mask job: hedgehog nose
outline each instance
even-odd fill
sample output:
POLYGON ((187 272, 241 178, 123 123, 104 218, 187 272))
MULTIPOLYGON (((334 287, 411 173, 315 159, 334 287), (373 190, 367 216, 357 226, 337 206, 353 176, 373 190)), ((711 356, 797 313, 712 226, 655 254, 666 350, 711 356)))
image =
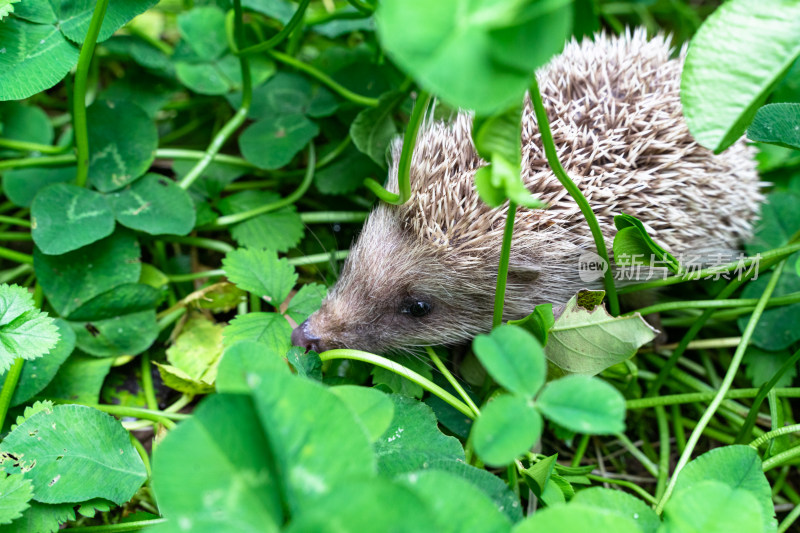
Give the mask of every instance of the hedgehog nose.
POLYGON ((309 330, 308 320, 306 320, 292 331, 291 340, 293 345, 301 347, 308 351, 320 352, 321 343, 320 342, 320 338, 312 334, 309 330))

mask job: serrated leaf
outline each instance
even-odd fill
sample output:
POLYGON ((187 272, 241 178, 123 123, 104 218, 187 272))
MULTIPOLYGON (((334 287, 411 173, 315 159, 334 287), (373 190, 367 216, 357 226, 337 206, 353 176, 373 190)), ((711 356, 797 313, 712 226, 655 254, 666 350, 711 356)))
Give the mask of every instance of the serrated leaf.
POLYGON ((222 337, 223 327, 201 316, 197 316, 186 322, 176 340, 166 351, 168 365, 157 364, 166 385, 180 392, 191 394, 205 394, 213 390, 219 364, 223 349, 222 344, 222 337))
POLYGON ((496 328, 488 335, 480 335, 473 341, 473 350, 489 373, 499 384, 509 391, 521 396, 532 397, 537 393, 544 383, 546 375, 546 362, 541 345, 532 334, 521 328, 511 325, 503 325, 496 328))
POLYGON ((485 463, 492 466, 502 466, 510 463, 530 449, 541 435, 543 427, 542 417, 534 408, 530 399, 520 396, 501 394, 484 406, 480 415, 473 425, 471 437, 476 452, 485 463))
MULTIPOLYGON (((294 206, 290 206, 272 212, 249 219, 233 226, 231 230, 231 235, 240 246, 252 248, 264 248, 281 252, 285 252, 296 245, 302 239, 304 231, 304 225, 294 206)), ((258 191, 248 191, 225 197, 220 203, 220 210, 226 215, 242 212, 281 199, 276 194, 258 191)))
POLYGON ((104 197, 98 193, 72 184, 57 183, 40 190, 33 201, 31 208, 32 238, 43 254, 58 255, 70 252, 109 236, 114 230, 114 216, 104 197))
POLYGON ((23 512, 30 507, 29 501, 33 498, 33 486, 32 482, 21 474, 14 474, 10 475, 0 474, 0 524, 8 524, 22 516, 23 512))
POLYGON ((286 314, 290 317, 298 324, 302 323, 305 320, 320 307, 322 301, 326 295, 327 291, 326 287, 322 285, 314 283, 309 283, 304 285, 294 295, 289 302, 286 314))
POLYGON ((174 235, 186 235, 193 229, 195 222, 195 208, 190 196, 172 180, 149 172, 133 183, 130 187, 106 196, 116 218, 124 226, 153 235, 169 234, 174 235))
POLYGON ((14 424, 10 425, 10 431, 13 431, 17 427, 37 413, 44 411, 51 413, 54 405, 52 401, 48 400, 35 401, 32 405, 24 407, 23 414, 17 417, 14 424))
POLYGON ((14 8, 13 4, 21 0, 0 0, 0 21, 6 16, 14 12, 14 8))
POLYGON ((547 358, 560 368, 570 373, 594 375, 615 364, 625 361, 634 355, 639 347, 653 340, 657 333, 638 313, 623 317, 611 317, 602 305, 584 304, 584 295, 593 291, 581 291, 571 298, 549 332, 549 338, 545 351, 547 358))
POLYGON ((33 298, 27 289, 14 285, 5 285, 0 285, 0 372, 6 372, 16 358, 21 358, 27 360, 35 359, 48 353, 57 343, 59 339, 58 331, 53 319, 49 317, 34 306, 33 298))
POLYGON ((350 135, 355 146, 363 153, 367 155, 377 164, 382 167, 386 168, 386 154, 391 141, 398 132, 397 127, 392 117, 393 113, 406 97, 406 93, 399 91, 393 91, 380 96, 377 107, 370 107, 363 110, 356 116, 350 127, 350 135))
POLYGON ((685 119, 691 133, 700 144, 718 153, 728 147, 741 136, 777 81, 783 76, 800 52, 800 43, 796 37, 800 32, 800 4, 789 0, 733 0, 722 5, 705 20, 690 43, 681 79, 681 101, 685 119))
POLYGON ((267 118, 256 122, 249 126, 239 137, 239 146, 245 159, 263 169, 276 169, 286 165, 319 133, 319 127, 301 114, 287 114, 267 118))
POLYGON ((795 149, 800 149, 800 132, 797 128, 800 121, 800 104, 794 103, 777 103, 763 106, 758 110, 752 123, 747 131, 748 140, 768 143, 795 149))
POLYGON ((131 443, 129 435, 117 420, 109 415, 88 407, 76 405, 57 405, 49 412, 40 412, 29 418, 8 435, 0 445, 0 454, 7 472, 23 472, 34 484, 35 500, 45 503, 77 502, 99 497, 121 504, 127 502, 146 479, 147 475, 141 459, 131 443), (9 453, 18 459, 11 460, 9 453))
POLYGON ((279 259, 277 253, 269 250, 263 250, 242 248, 229 252, 223 260, 223 268, 229 280, 242 289, 268 300, 273 306, 277 307, 285 301, 297 280, 297 276, 292 265, 285 258, 279 259))
POLYGON ((600 379, 581 375, 572 375, 548 383, 536 400, 536 407, 549 419, 566 428, 579 433, 602 434, 611 434, 623 431, 625 426, 625 399, 617 389, 600 379))
POLYGON ((66 522, 75 519, 75 514, 72 503, 50 505, 37 502, 33 500, 29 502, 30 507, 23 512, 21 517, 17 519, 9 526, 0 526, 0 533, 28 533, 32 532, 43 533, 55 533, 60 530, 60 526, 66 522))
POLYGON ((240 341, 253 341, 265 344, 268 348, 282 357, 291 347, 291 336, 292 328, 283 316, 277 313, 269 313, 257 312, 238 316, 223 330, 223 343, 226 347, 240 341))
POLYGON ((322 362, 319 356, 316 352, 310 351, 306 352, 304 348, 293 346, 286 354, 287 361, 294 369, 297 375, 318 381, 323 381, 322 368, 322 362))

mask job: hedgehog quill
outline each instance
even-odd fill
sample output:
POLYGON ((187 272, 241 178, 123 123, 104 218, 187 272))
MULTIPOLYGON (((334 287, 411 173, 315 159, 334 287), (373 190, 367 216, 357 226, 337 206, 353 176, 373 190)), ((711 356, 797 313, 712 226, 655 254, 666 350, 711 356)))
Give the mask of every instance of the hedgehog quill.
MULTIPOLYGON (((694 142, 683 120, 679 95, 683 53, 672 59, 669 40, 662 35, 648 40, 643 29, 617 37, 597 35, 594 40, 575 41, 536 74, 562 164, 591 204, 609 246, 614 233, 613 216, 624 212, 640 219, 657 242, 672 252, 730 253, 750 235, 762 198, 752 150, 742 139, 718 156, 694 142)), ((453 345, 469 342, 474 336, 491 329, 493 298, 507 206, 493 209, 481 201, 474 185, 474 174, 483 164, 472 143, 470 115, 461 112, 452 124, 432 123, 420 132, 411 165, 412 198, 402 206, 380 204, 373 210, 344 266, 341 277, 316 313, 292 332, 293 343, 318 352, 341 347, 381 353, 427 345, 453 345)), ((585 252, 596 250, 589 229, 577 206, 547 165, 531 103, 526 101, 522 121, 522 179, 528 189, 548 204, 546 209, 518 209, 512 243, 504 319, 518 319, 530 313, 536 304, 562 304, 587 284, 579 278, 578 258, 585 252)), ((387 187, 396 192, 400 141, 393 146, 393 158, 387 187)))

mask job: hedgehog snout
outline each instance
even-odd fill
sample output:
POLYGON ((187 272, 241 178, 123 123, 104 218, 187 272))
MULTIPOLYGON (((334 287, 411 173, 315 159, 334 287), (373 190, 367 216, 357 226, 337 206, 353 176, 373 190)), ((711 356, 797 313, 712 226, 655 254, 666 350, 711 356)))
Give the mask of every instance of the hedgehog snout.
POLYGON ((291 337, 292 345, 305 348, 306 352, 310 350, 319 353, 325 350, 320 338, 310 331, 309 322, 307 319, 292 331, 291 337))

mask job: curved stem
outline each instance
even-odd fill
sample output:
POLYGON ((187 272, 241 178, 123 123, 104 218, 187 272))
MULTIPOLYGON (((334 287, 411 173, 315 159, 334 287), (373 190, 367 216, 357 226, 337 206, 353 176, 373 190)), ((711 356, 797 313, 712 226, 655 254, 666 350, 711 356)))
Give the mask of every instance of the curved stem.
POLYGON ((560 162, 549 124, 549 120, 541 96, 535 75, 530 88, 530 94, 535 114, 547 160, 556 177, 577 204, 591 231, 597 250, 598 254, 607 266, 604 275, 604 281, 607 298, 608 297, 610 313, 615 316, 619 314, 619 304, 610 260, 603 235, 596 217, 589 203, 578 186, 570 178, 560 162))
POLYGON ((350 359, 369 363, 391 371, 410 380, 441 399, 471 419, 475 419, 475 415, 470 407, 445 390, 426 378, 415 372, 395 362, 383 357, 370 353, 357 350, 345 349, 335 349, 326 351, 319 354, 321 360, 324 361, 338 359, 350 359))
POLYGON ((398 194, 388 191, 375 180, 370 178, 364 180, 363 184, 384 202, 395 205, 401 205, 408 201, 411 195, 410 170, 416 142, 421 124, 432 97, 429 92, 421 91, 416 101, 408 124, 406 128, 398 169, 398 194))
POLYGON ((372 15, 375 9, 374 7, 367 4, 367 3, 360 0, 347 0, 348 3, 354 7, 358 11, 366 15, 372 15))
POLYGON ((70 529, 76 533, 118 533, 142 530, 149 527, 167 523, 169 520, 162 518, 155 519, 104 525, 70 528, 70 529))
MULTIPOLYGON (((248 114, 252 98, 252 88, 249 61, 246 56, 240 56, 239 60, 242 77, 242 102, 240 107, 231 119, 224 125, 211 142, 204 155, 179 183, 180 188, 187 189, 201 176, 203 172, 214 159, 216 155, 227 140, 244 122, 248 114)), ((234 0, 235 24, 236 39, 240 44, 243 40, 243 29, 241 0, 234 0)))
POLYGON ((784 426, 768 432, 762 435, 749 443, 749 446, 756 448, 756 449, 770 440, 785 435, 797 432, 800 432, 800 424, 792 424, 794 425, 784 426))
POLYGON ((736 350, 723 380, 715 396, 689 437, 686 447, 680 457, 664 494, 655 509, 658 514, 662 512, 677 482, 678 477, 684 466, 688 463, 701 435, 725 397, 733 382, 750 339, 770 297, 773 293, 786 262, 784 259, 776 268, 769 281, 742 335, 742 341, 736 350))
MULTIPOLYGON (((232 51, 236 55, 247 55, 262 52, 273 48, 282 42, 302 21, 310 0, 301 0, 297 9, 288 23, 280 32, 266 41, 260 43, 243 49, 239 49, 236 43, 229 37, 229 45, 232 51)), ((230 26, 226 19, 226 30, 230 26)))
POLYGON ((476 417, 480 415, 480 410, 467 393, 434 351, 432 347, 428 346, 425 349, 434 364, 473 412, 476 417))
POLYGON ((6 374, 2 389, 0 392, 0 428, 2 428, 18 382, 24 366, 24 359, 19 357, 14 360, 6 374))
POLYGON ((378 99, 364 96, 355 93, 346 88, 318 69, 300 61, 289 55, 273 50, 268 51, 270 56, 279 61, 295 68, 311 76, 344 98, 356 104, 368 107, 374 107, 378 105, 378 99))
POLYGON ((84 187, 88 178, 89 162, 88 128, 86 114, 86 95, 88 75, 96 42, 108 4, 109 0, 98 0, 95 6, 88 30, 80 51, 75 77, 73 97, 73 119, 75 142, 77 153, 77 162, 76 185, 84 187))
MULTIPOLYGON (((174 148, 159 148, 156 152, 156 157, 161 159, 184 160, 198 160, 203 158, 207 153, 203 151, 174 148)), ((215 162, 238 166, 250 169, 257 169, 258 167, 242 158, 225 154, 217 154, 213 157, 215 162)))
POLYGON ((776 533, 785 533, 791 526, 800 516, 800 505, 796 505, 783 520, 779 525, 776 533))
POLYGON ((22 152, 36 152, 44 154, 59 154, 64 152, 71 147, 67 145, 63 146, 55 146, 17 140, 13 139, 6 139, 0 138, 0 147, 22 152))
POLYGON ((151 370, 151 366, 149 354, 146 352, 141 355, 142 387, 148 409, 155 411, 159 410, 154 388, 151 370))
POLYGON ((318 212, 308 212, 300 213, 301 220, 304 224, 321 223, 359 223, 365 221, 369 213, 364 211, 344 211, 340 212, 334 211, 320 211, 318 212))
POLYGON ((287 197, 272 203, 268 204, 243 212, 219 217, 214 223, 213 227, 221 227, 237 223, 281 208, 294 203, 302 197, 310 186, 314 176, 316 159, 313 142, 308 145, 308 166, 303 180, 296 190, 287 197))
POLYGON ((762 468, 765 472, 773 468, 778 467, 800 456, 800 444, 773 456, 765 460, 762 465, 762 468))
MULTIPOLYGON (((334 260, 344 260, 348 255, 350 250, 339 250, 334 252, 326 253, 313 254, 292 258, 288 258, 288 263, 295 266, 324 263, 334 260)), ((186 274, 167 275, 167 279, 172 283, 177 283, 191 281, 198 279, 225 276, 225 271, 221 269, 211 270, 186 274)))
MULTIPOLYGON (((649 314, 667 311, 690 309, 723 308, 754 307, 757 303, 759 299, 752 298, 748 299, 710 300, 698 300, 667 302, 650 306, 623 314, 627 316, 638 313, 644 316, 649 314)), ((800 292, 794 292, 789 294, 773 298, 768 302, 767 307, 771 307, 791 304, 800 302, 800 292)))
POLYGON ((504 229, 498 272, 494 305, 493 318, 493 328, 499 326, 502 322, 504 304, 510 256, 510 250, 517 207, 516 203, 509 201, 507 216, 504 229))
POLYGON ((656 499, 636 484, 625 480, 608 478, 592 474, 586 474, 586 477, 591 480, 618 485, 630 489, 652 505, 656 505, 656 499))

